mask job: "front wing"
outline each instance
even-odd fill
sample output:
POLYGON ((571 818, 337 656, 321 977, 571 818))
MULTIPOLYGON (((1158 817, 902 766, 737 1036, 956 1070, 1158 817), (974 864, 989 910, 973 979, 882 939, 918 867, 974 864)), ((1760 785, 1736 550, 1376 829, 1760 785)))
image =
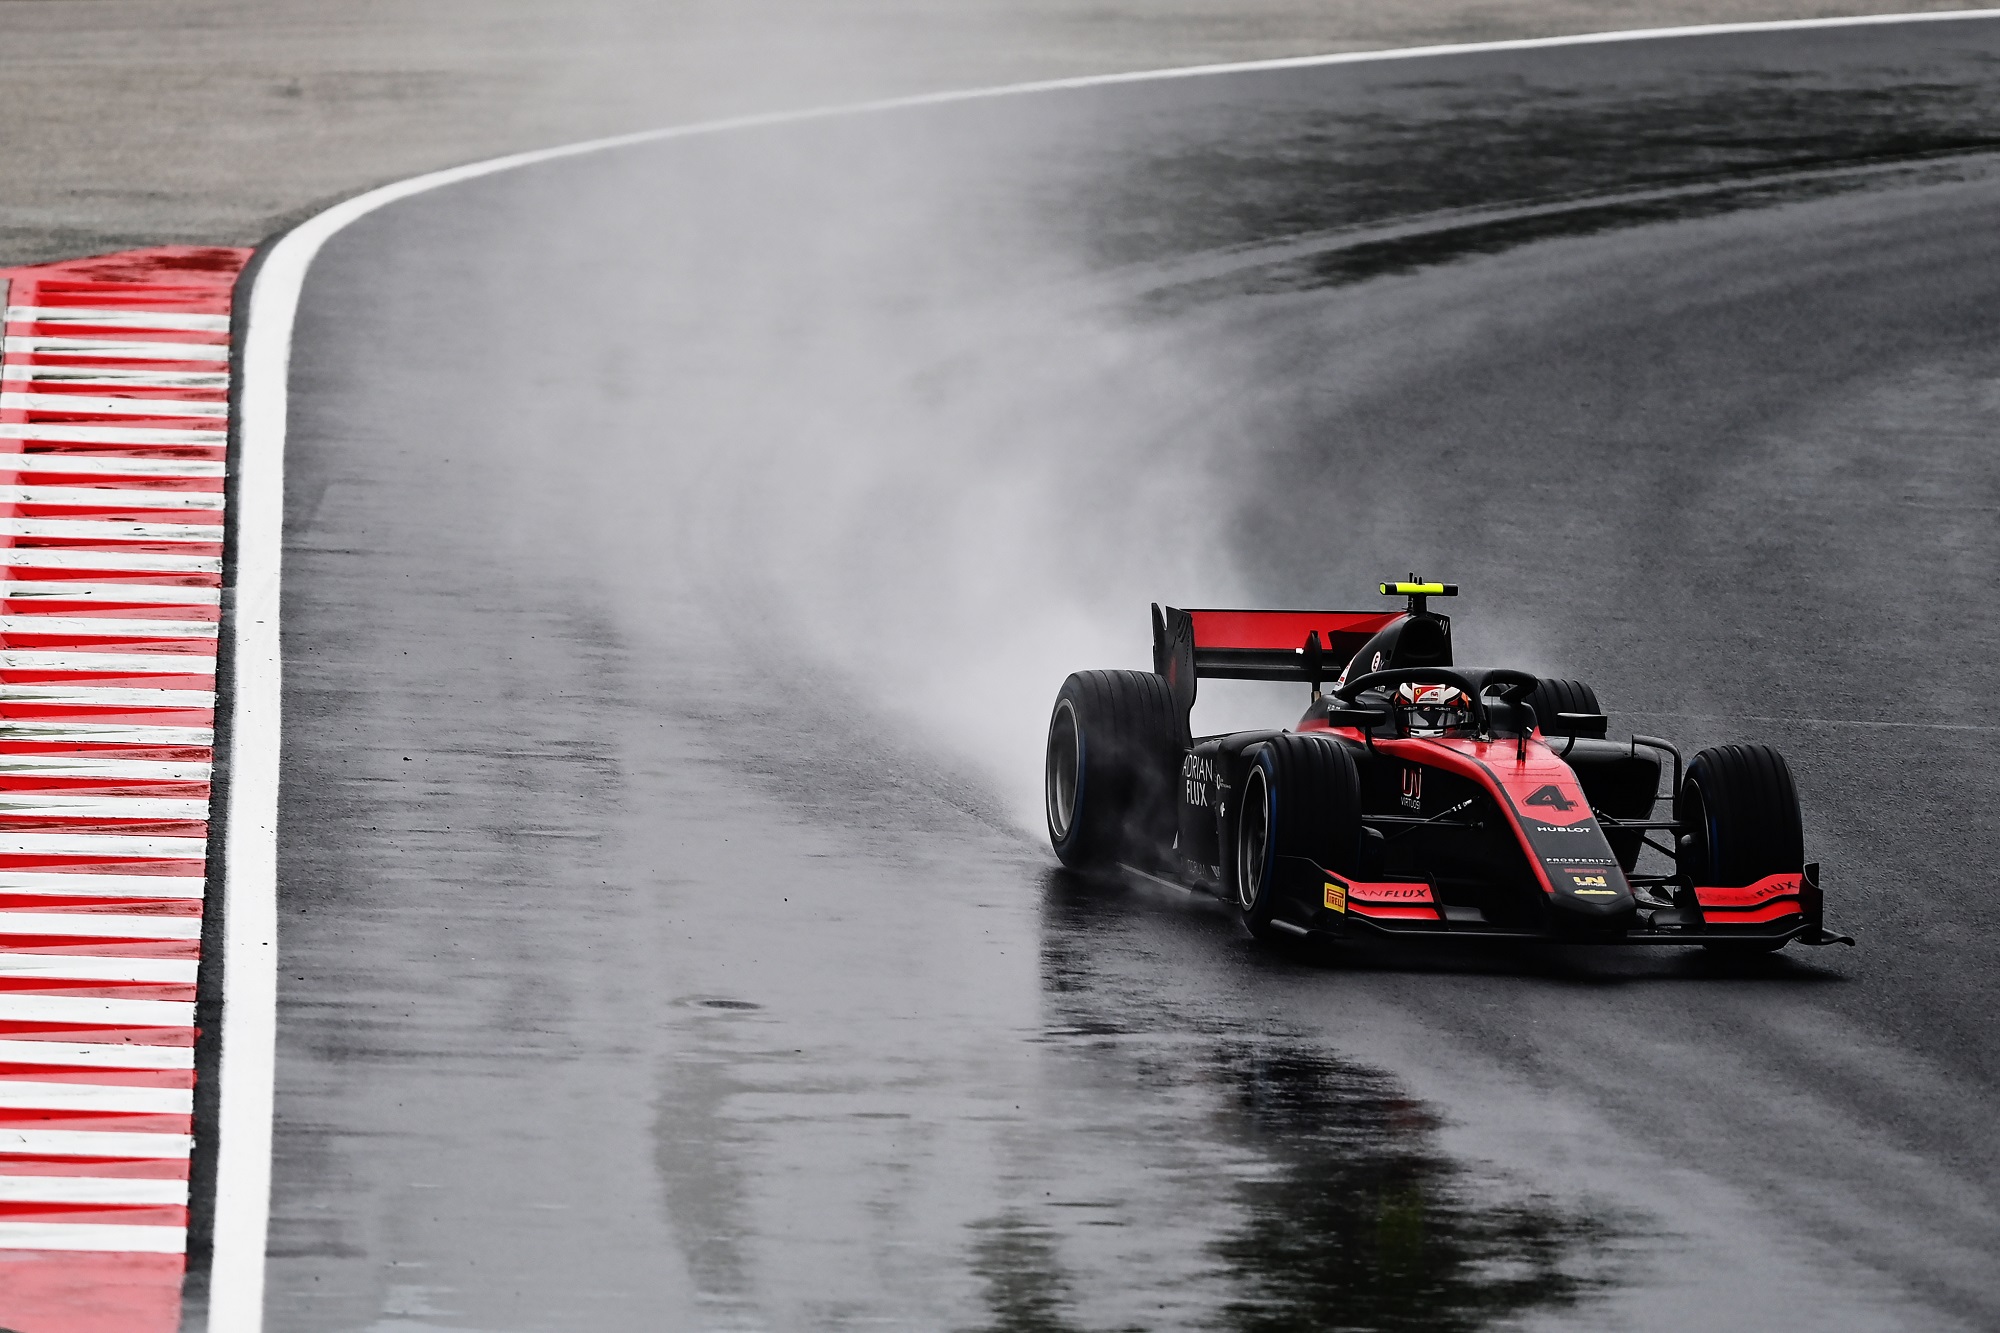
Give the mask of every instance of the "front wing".
POLYGON ((1478 912, 1441 903, 1428 883, 1415 881, 1370 882, 1331 872, 1302 857, 1282 857, 1279 864, 1279 887, 1285 901, 1305 907, 1303 921, 1280 913, 1271 924, 1293 935, 1399 936, 1408 938, 1557 939, 1567 942, 1628 945, 1798 942, 1809 945, 1855 944, 1851 937, 1829 931, 1825 925, 1819 863, 1808 863, 1797 874, 1773 876, 1741 888, 1699 886, 1676 893, 1672 905, 1640 905, 1634 925, 1624 930, 1580 934, 1489 925, 1478 912))

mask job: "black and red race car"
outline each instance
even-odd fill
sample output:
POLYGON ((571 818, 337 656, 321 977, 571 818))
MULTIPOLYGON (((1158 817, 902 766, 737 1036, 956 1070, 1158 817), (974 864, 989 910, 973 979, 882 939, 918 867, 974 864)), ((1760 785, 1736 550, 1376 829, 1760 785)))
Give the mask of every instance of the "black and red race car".
POLYGON ((1638 735, 1614 742, 1593 690, 1580 682, 1455 664, 1449 618, 1428 609, 1429 598, 1457 595, 1456 585, 1413 581, 1380 585, 1384 595, 1408 597, 1407 609, 1383 611, 1153 610, 1155 672, 1082 671, 1065 680, 1051 718, 1046 761, 1046 809, 1051 840, 1063 864, 1081 870, 1127 869, 1211 891, 1234 904, 1259 938, 1318 935, 1551 939, 1616 944, 1690 944, 1743 952, 1854 941, 1826 929, 1818 864, 1805 862, 1798 795, 1786 760, 1770 746, 1738 743, 1703 750, 1687 763, 1668 740, 1638 735), (1311 704, 1294 728, 1191 737, 1190 716, 1199 678, 1298 682, 1311 688, 1311 704), (1661 769, 1670 758, 1673 785, 1661 796, 1661 769))

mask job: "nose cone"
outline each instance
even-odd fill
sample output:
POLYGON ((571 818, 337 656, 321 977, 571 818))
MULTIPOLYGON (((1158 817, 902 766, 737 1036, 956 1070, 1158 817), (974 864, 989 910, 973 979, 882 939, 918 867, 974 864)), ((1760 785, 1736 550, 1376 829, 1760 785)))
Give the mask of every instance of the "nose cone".
POLYGON ((1636 924, 1636 901, 1614 863, 1608 870, 1572 871, 1550 876, 1555 885, 1550 904, 1553 921, 1559 931, 1580 931, 1591 933, 1626 930, 1636 924))
POLYGON ((1586 818, 1567 825, 1557 826, 1529 823, 1529 846, 1539 859, 1551 890, 1549 906, 1558 929, 1576 929, 1594 932, 1624 929, 1636 924, 1636 903, 1618 861, 1594 820, 1586 818))

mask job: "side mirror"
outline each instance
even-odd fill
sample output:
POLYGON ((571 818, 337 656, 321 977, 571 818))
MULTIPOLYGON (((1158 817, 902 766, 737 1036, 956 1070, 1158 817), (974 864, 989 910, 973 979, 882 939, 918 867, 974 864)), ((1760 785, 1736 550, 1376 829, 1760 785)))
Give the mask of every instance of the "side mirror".
POLYGON ((1368 730, 1387 723, 1390 717, 1386 712, 1374 709, 1330 707, 1323 714, 1331 725, 1353 727, 1368 730))
POLYGON ((1390 714, 1383 710, 1329 705, 1323 714, 1330 725, 1359 728, 1370 752, 1374 751, 1374 729, 1391 721, 1390 714))
POLYGON ((1602 738, 1608 729, 1608 717, 1600 713, 1581 713, 1559 712, 1555 715, 1558 726, 1544 727, 1545 733, 1566 737, 1566 743, 1557 756, 1566 759, 1573 750, 1576 740, 1583 737, 1602 738))

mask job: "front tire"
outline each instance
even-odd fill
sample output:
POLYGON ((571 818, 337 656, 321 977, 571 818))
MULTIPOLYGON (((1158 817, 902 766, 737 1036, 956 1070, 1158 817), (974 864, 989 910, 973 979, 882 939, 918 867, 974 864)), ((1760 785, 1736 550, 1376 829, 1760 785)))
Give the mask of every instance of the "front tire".
MULTIPOLYGON (((1773 747, 1754 744, 1734 744, 1702 750, 1688 766, 1675 806, 1675 819, 1682 829, 1677 868, 1692 883, 1739 888, 1770 875, 1801 871, 1804 859, 1802 821, 1795 783, 1784 757, 1773 747)), ((1710 951, 1743 954, 1767 952, 1782 948, 1784 941, 1736 940, 1705 944, 1710 951)))
POLYGON ((1163 863, 1173 835, 1176 811, 1172 787, 1181 757, 1179 734, 1166 681, 1156 674, 1130 671, 1091 671, 1072 674, 1061 688, 1052 714, 1045 761, 1045 808, 1052 847, 1064 865, 1077 870, 1102 870, 1122 860, 1148 866, 1163 863))
POLYGON ((1234 895, 1246 928, 1258 939, 1270 939, 1275 932, 1272 922, 1280 905, 1277 882, 1280 857, 1303 857, 1328 870, 1348 873, 1358 861, 1361 836, 1359 776, 1353 756, 1337 742, 1288 732, 1252 749, 1247 756, 1235 820, 1233 871, 1234 895))

